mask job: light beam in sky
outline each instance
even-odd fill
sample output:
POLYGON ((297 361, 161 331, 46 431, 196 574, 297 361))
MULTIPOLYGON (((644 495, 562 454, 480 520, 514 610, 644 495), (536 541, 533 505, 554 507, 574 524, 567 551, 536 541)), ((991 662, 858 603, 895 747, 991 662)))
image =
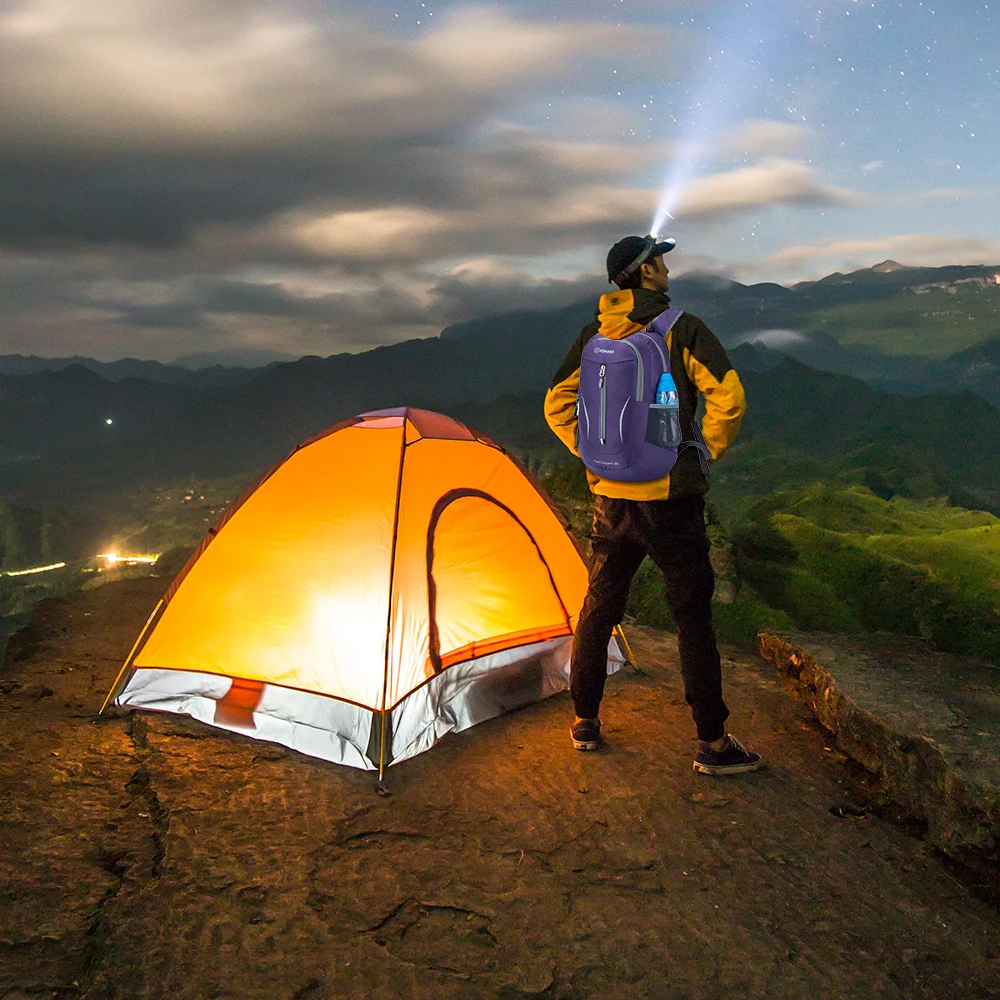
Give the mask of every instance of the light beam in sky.
POLYGON ((764 70, 760 52, 764 42, 762 23, 766 8, 757 0, 733 0, 722 7, 722 14, 705 30, 710 40, 700 61, 696 60, 692 64, 698 76, 690 88, 691 103, 679 123, 679 138, 675 144, 671 162, 649 232, 656 237, 662 236, 669 220, 674 221, 686 190, 715 152, 720 135, 737 121, 744 103, 753 89, 752 74, 764 70))

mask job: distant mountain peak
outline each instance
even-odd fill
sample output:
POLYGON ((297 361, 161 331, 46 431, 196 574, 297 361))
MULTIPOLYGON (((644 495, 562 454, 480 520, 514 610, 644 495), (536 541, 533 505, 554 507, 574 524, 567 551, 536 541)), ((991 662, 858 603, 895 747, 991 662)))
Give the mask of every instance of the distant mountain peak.
POLYGON ((905 269, 909 267, 893 260, 888 259, 873 266, 868 270, 878 273, 890 273, 905 269))

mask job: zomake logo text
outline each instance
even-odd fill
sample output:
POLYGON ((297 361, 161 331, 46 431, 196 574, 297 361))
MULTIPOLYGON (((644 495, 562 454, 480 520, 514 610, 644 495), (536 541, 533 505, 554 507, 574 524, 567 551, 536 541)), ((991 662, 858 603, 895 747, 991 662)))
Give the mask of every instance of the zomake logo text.
POLYGON ((594 353, 613 355, 615 352, 609 349, 604 349, 597 347, 594 348, 594 353))

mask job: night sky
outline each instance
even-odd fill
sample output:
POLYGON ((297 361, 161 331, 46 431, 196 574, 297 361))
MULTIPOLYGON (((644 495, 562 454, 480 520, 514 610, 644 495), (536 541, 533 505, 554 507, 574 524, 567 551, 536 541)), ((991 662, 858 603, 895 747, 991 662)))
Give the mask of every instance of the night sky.
POLYGON ((997 3, 761 0, 542 0, 480 4, 410 0, 361 4, 299 0, 9 0, 0 7, 0 353, 245 362, 361 350, 411 337, 435 336, 448 323, 501 310, 554 307, 607 289, 602 260, 611 241, 653 228, 678 239, 671 272, 706 271, 746 281, 797 282, 894 259, 907 264, 1000 263, 1000 20, 997 3))

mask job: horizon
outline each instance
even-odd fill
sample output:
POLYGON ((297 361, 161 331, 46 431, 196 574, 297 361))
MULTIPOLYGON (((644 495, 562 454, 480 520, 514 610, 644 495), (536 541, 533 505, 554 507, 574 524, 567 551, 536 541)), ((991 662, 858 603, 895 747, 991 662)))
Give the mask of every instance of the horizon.
POLYGON ((496 0, 492 4, 406 0, 365 10, 340 2, 253 0, 235 7, 194 0, 180 11, 165 1, 99 0, 84 11, 63 0, 18 0, 0 15, 0 125, 8 137, 0 154, 0 354, 172 359, 253 351, 293 357, 358 352, 409 339, 432 337, 456 322, 509 311, 557 308, 603 290, 606 248, 623 234, 648 232, 658 211, 678 241, 677 270, 790 285, 898 259, 918 267, 1000 260, 1000 202, 994 177, 1000 85, 996 11, 980 2, 951 10, 887 0, 840 0, 818 8, 801 0, 734 0, 709 6, 698 0, 616 3, 605 0, 496 0))
MULTIPOLYGON (((119 362, 156 363, 193 371, 202 371, 213 367, 259 369, 275 364, 291 363, 309 357, 327 358, 340 354, 363 354, 391 344, 360 346, 357 350, 338 350, 328 354, 281 355, 253 349, 237 349, 230 351, 191 353, 169 360, 128 355, 100 358, 82 354, 62 355, 26 354, 22 352, 0 352, 0 357, 19 357, 29 360, 33 359, 59 361, 94 361, 101 364, 112 364, 119 362)), ((892 270, 927 270, 927 265, 907 264, 887 258, 872 265, 847 272, 832 272, 815 279, 786 283, 770 281, 766 278, 748 284, 706 270, 693 270, 672 274, 672 280, 688 279, 721 280, 749 288, 763 284, 780 284, 789 291, 837 276, 849 277, 863 271, 877 271, 887 265, 892 265, 892 270)), ((512 308, 502 312, 493 311, 471 316, 444 327, 436 333, 407 339, 412 340, 438 339, 450 327, 478 321, 499 318, 518 313, 539 314, 582 303, 602 293, 603 289, 590 296, 584 295, 571 302, 549 307, 540 306, 524 309, 512 308)), ((995 269, 1000 276, 1000 264, 977 263, 935 265, 936 268, 995 269)), ((752 329, 746 332, 747 339, 738 343, 754 343, 757 335, 774 331, 752 329)), ((568 330, 567 335, 570 339, 576 331, 568 330)), ((404 343, 404 339, 393 343, 404 343)))

